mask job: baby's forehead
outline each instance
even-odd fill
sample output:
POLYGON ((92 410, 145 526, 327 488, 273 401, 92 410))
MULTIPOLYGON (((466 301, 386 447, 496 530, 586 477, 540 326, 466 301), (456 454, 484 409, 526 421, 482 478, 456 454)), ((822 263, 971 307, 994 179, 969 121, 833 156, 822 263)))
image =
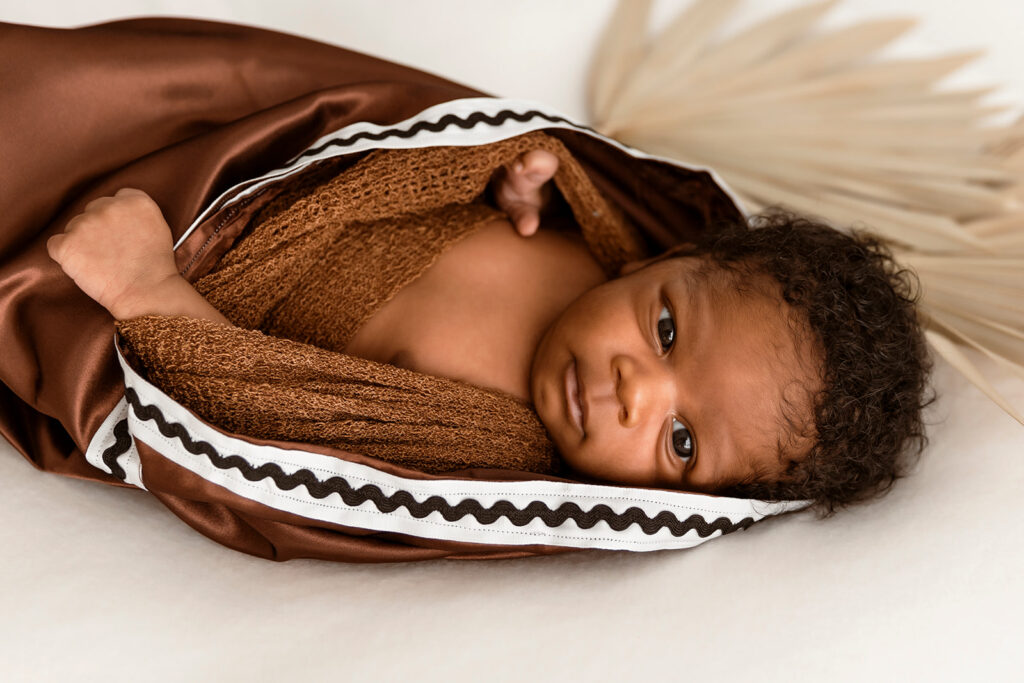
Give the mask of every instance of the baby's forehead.
POLYGON ((674 256, 664 261, 667 277, 674 279, 689 289, 699 289, 714 297, 761 297, 774 301, 783 302, 782 289, 779 282, 752 261, 718 261, 708 254, 674 256))

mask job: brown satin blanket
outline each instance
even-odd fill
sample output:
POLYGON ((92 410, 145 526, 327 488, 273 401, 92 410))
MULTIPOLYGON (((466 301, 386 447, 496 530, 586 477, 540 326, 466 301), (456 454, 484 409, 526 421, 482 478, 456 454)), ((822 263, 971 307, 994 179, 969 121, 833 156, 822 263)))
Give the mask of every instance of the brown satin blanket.
MULTIPOLYGON (((90 464, 83 456, 93 437, 124 394, 124 383, 113 345, 115 323, 106 311, 82 293, 47 255, 44 243, 91 200, 130 186, 147 191, 162 208, 176 241, 212 201, 229 187, 281 166, 325 134, 356 122, 395 124, 439 103, 483 94, 442 78, 326 44, 260 29, 215 22, 147 17, 67 30, 0 24, 0 126, 0 429, 0 433, 37 467, 51 472, 116 484, 123 483, 90 464)), ((194 528, 230 547, 279 560, 298 556, 365 561, 420 559, 468 553, 458 544, 369 537, 362 531, 319 528, 296 519, 231 506, 213 486, 188 481, 184 474, 156 457, 140 441, 148 491, 194 528)), ((548 132, 566 145, 597 190, 640 228, 648 252, 689 238, 717 222, 742 216, 708 173, 634 158, 620 149, 579 132, 553 128, 548 132)), ((251 214, 273 191, 261 199, 199 222, 175 252, 182 275, 194 282, 210 271, 231 248, 251 214)), ((476 548, 470 557, 508 556, 499 549, 476 548)))

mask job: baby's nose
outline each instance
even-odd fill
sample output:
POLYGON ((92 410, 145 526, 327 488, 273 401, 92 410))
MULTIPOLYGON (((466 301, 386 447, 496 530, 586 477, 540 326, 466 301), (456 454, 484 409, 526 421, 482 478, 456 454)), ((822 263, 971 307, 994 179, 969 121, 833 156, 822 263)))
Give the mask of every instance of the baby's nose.
POLYGON ((649 367, 628 356, 622 355, 613 358, 613 370, 615 381, 615 392, 619 402, 619 422, 623 427, 634 428, 652 416, 668 412, 674 390, 671 374, 653 366, 649 367))

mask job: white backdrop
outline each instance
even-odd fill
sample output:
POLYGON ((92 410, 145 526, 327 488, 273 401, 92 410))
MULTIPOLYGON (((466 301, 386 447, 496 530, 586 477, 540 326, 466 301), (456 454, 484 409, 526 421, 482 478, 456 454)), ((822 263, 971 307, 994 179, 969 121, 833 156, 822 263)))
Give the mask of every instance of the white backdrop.
MULTIPOLYGON (((307 561, 276 564, 228 551, 190 530, 146 494, 42 474, 0 439, 0 680, 281 680, 300 676, 318 680, 731 680, 756 676, 764 680, 1021 680, 1024 588, 1024 430, 942 363, 935 379, 941 399, 929 413, 931 443, 916 472, 880 501, 821 522, 801 516, 772 520, 692 550, 672 553, 584 555, 486 563, 440 562, 393 566, 356 566, 307 561)), ((582 120, 584 67, 612 3, 607 0, 450 0, 221 1, 97 0, 89 3, 0 1, 0 20, 62 27, 142 15, 181 15, 231 20, 297 33, 427 69, 496 94, 543 100, 582 120)), ((980 48, 988 54, 948 79, 947 87, 1004 86, 986 102, 1011 106, 1001 121, 1024 113, 1024 4, 1013 0, 847 0, 823 22, 829 27, 868 17, 919 16, 922 23, 885 52, 906 57, 980 48)), ((733 29, 797 2, 790 0, 748 0, 733 29)), ((999 387, 1024 406, 1024 383, 1006 378, 999 387)), ((663 19, 686 3, 659 2, 656 17, 663 19)))

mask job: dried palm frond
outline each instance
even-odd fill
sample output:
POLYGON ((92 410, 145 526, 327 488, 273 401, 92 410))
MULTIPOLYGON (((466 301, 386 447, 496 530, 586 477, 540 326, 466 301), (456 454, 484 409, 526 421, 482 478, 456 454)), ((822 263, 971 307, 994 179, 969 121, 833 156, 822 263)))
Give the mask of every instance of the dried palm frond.
POLYGON ((979 351, 1024 379, 1024 119, 1006 126, 982 126, 984 118, 1005 108, 982 106, 979 101, 991 88, 938 93, 937 82, 981 54, 977 52, 903 61, 877 61, 876 52, 916 24, 912 19, 881 19, 826 32, 815 32, 815 25, 838 1, 829 0, 788 10, 731 36, 715 38, 738 5, 738 0, 695 0, 658 35, 648 36, 649 1, 620 0, 598 47, 589 76, 588 98, 594 128, 645 151, 713 168, 751 213, 779 205, 839 227, 869 230, 891 244, 900 264, 916 272, 923 288, 919 309, 931 347, 1017 420, 1024 420, 962 351, 965 346, 979 351))

